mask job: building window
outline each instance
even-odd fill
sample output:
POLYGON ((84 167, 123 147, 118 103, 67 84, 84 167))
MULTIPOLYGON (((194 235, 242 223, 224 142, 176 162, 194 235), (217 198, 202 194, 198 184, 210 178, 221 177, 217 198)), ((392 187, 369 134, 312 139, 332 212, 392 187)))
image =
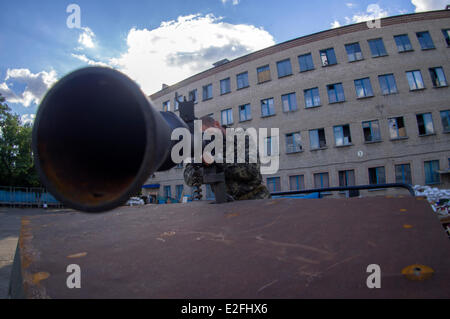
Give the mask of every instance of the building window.
POLYGON ((180 201, 182 197, 183 193, 183 185, 176 185, 176 200, 180 201))
POLYGON ((352 141, 351 140, 350 126, 347 124, 346 125, 336 126, 334 126, 334 130, 335 142, 336 146, 340 146, 351 145, 352 141))
POLYGON ((327 89, 329 101, 329 103, 334 103, 341 102, 345 101, 345 97, 342 83, 337 83, 335 84, 327 85, 327 89))
POLYGON ((374 185, 380 184, 384 184, 386 183, 385 172, 385 167, 375 167, 373 168, 369 168, 369 184, 374 185))
POLYGON ((442 124, 444 132, 450 132, 450 110, 445 110, 447 111, 442 111, 440 112, 442 124))
POLYGON ((369 46, 371 51, 372 57, 377 57, 386 56, 387 54, 382 38, 380 38, 376 39, 368 40, 369 46))
POLYGON ((340 187, 355 186, 355 174, 354 170, 344 170, 338 172, 339 178, 339 185, 340 187))
POLYGON ((379 166, 381 167, 375 167, 369 168, 369 183, 370 185, 385 184, 386 182, 386 175, 385 171, 384 166, 379 166))
POLYGON ((239 74, 236 76, 237 82, 237 89, 241 89, 244 88, 249 87, 248 74, 248 72, 244 72, 244 73, 239 74))
POLYGON ((164 186, 164 197, 167 198, 171 198, 171 187, 169 184, 168 186, 164 186))
POLYGON ((422 49, 422 50, 433 49, 435 48, 433 41, 428 31, 423 31, 425 32, 417 32, 416 34, 422 49))
POLYGON ((188 95, 189 97, 189 101, 194 101, 192 102, 197 103, 198 101, 197 89, 193 89, 195 90, 190 91, 188 95))
POLYGON ((274 99, 272 98, 267 99, 261 100, 261 116, 264 117, 270 116, 275 114, 274 103, 274 99))
POLYGON ((442 87, 447 86, 447 83, 445 75, 442 67, 437 67, 433 68, 430 68, 429 70, 432 81, 434 87, 442 87))
POLYGON ((292 153, 301 152, 302 150, 301 140, 301 136, 300 132, 298 132, 294 133, 286 134, 286 153, 292 153))
POLYGON ((397 88, 395 78, 393 74, 387 74, 385 75, 381 75, 378 77, 381 90, 381 91, 383 95, 387 95, 397 93, 397 88))
POLYGON ((337 61, 336 56, 334 50, 334 48, 330 48, 328 49, 322 50, 320 51, 320 55, 322 63, 322 66, 326 66, 333 65, 337 64, 337 61))
POLYGON ((363 60, 362 50, 361 52, 360 44, 357 42, 358 43, 346 44, 345 46, 348 57, 349 62, 363 60))
POLYGON ((311 107, 320 106, 320 100, 319 89, 317 88, 314 88, 305 90, 304 89, 305 106, 306 108, 311 107))
POLYGON ((406 72, 407 78, 409 84, 410 90, 418 90, 423 89, 425 88, 422 76, 420 70, 416 70, 414 71, 410 71, 406 72))
POLYGON ((212 99, 213 95, 212 94, 212 84, 208 84, 208 85, 203 86, 203 101, 210 99, 212 99))
POLYGON ((309 54, 306 54, 298 56, 298 59, 300 68, 300 72, 304 72, 306 71, 313 70, 314 69, 314 65, 311 53, 307 53, 309 54))
POLYGON ((440 175, 438 172, 440 168, 439 162, 438 160, 435 160, 431 161, 426 161, 424 162, 425 176, 425 184, 435 184, 440 183, 440 175))
POLYGON ((318 173, 314 174, 314 187, 317 188, 328 188, 329 186, 329 175, 326 171, 326 173, 318 173))
POLYGON ((215 195, 210 184, 206 184, 206 199, 209 200, 215 200, 215 195))
POLYGON ((281 61, 277 62, 277 66, 278 76, 279 78, 293 74, 292 73, 292 71, 290 59, 288 59, 281 61))
POLYGON ((412 184, 411 169, 410 164, 398 164, 400 165, 395 165, 395 177, 396 183, 399 183, 412 184))
POLYGON ((406 132, 406 130, 403 117, 394 117, 396 118, 392 118, 388 119, 390 135, 391 139, 396 139, 405 138, 407 137, 406 132))
POLYGON ((183 101, 183 95, 178 95, 178 93, 175 93, 174 104, 174 111, 177 111, 179 108, 179 103, 183 101))
POLYGON ((434 133, 434 127, 432 119, 432 114, 430 113, 427 113, 423 114, 418 114, 416 115, 419 133, 419 135, 423 135, 432 134, 434 133))
POLYGON ((378 120, 374 120, 372 121, 368 121, 362 122, 363 131, 364 135, 365 142, 371 142, 380 141, 381 139, 380 129, 379 122, 378 120))
POLYGON ((294 93, 290 93, 281 96, 283 109, 283 112, 295 111, 298 107, 297 106, 296 94, 294 93))
POLYGON ((239 118, 240 122, 242 122, 246 121, 251 120, 251 108, 250 104, 247 104, 239 106, 239 118))
POLYGON ((163 102, 163 111, 165 112, 170 111, 170 100, 168 101, 163 102))
POLYGON ((281 190, 281 188, 280 177, 270 177, 272 178, 267 178, 267 185, 269 192, 280 192, 281 190))
POLYGON ((450 46, 450 29, 443 29, 442 32, 444 36, 447 46, 450 46))
POLYGON ((301 190, 305 189, 304 175, 297 175, 293 176, 289 176, 289 179, 290 191, 294 191, 301 190))
POLYGON ((230 78, 227 78, 220 81, 220 87, 221 95, 231 92, 230 78))
POLYGON ((394 36, 394 37, 398 50, 398 52, 404 52, 413 51, 413 49, 408 35, 406 34, 402 34, 404 35, 400 35, 394 36))
POLYGON ((370 78, 366 78, 362 79, 354 80, 357 97, 358 98, 370 97, 373 96, 373 92, 370 80, 370 78))
POLYGON ((271 80, 271 76, 269 64, 265 66, 257 68, 257 75, 258 83, 263 83, 271 80))
POLYGON ((316 149, 325 148, 326 146, 326 141, 325 132, 323 128, 319 129, 311 130, 309 132, 310 143, 310 147, 312 150, 316 149))
POLYGON ((270 137, 266 137, 264 143, 264 155, 267 156, 271 156, 278 155, 278 143, 277 145, 278 140, 276 137, 268 136, 270 137))
POLYGON ((233 118, 232 109, 230 108, 231 109, 222 110, 221 113, 221 124, 224 125, 229 125, 233 124, 233 118))

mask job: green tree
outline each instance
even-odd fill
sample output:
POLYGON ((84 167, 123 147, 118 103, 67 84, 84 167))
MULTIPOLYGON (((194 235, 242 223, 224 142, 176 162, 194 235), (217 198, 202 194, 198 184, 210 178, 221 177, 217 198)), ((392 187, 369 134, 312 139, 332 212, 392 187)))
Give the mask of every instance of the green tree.
POLYGON ((14 186, 35 187, 40 185, 40 183, 34 165, 31 147, 32 135, 32 127, 30 124, 22 125, 19 116, 13 113, 9 107, 5 102, 5 98, 0 93, 0 186, 14 186))

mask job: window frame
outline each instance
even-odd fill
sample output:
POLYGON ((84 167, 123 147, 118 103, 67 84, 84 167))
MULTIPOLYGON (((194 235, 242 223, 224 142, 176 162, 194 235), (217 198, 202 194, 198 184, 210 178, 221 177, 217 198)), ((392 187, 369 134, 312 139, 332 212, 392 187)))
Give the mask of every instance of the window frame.
POLYGON ((289 93, 281 95, 282 107, 284 113, 292 112, 298 110, 298 106, 296 93, 294 92, 290 92, 292 93, 289 93), (288 109, 285 108, 285 101, 287 101, 288 105, 288 109))
POLYGON ((355 42, 353 43, 345 44, 345 47, 348 59, 348 62, 355 62, 359 61, 364 60, 364 57, 359 42, 355 42), (360 51, 354 51, 353 49, 356 45, 359 50, 360 51), (357 53, 361 54, 360 55, 359 59, 357 53))
POLYGON ((340 83, 336 83, 330 84, 326 86, 327 88, 328 98, 329 104, 341 103, 346 101, 345 94, 342 82, 338 82, 340 83), (332 92, 334 93, 334 101, 331 100, 331 96, 333 96, 329 93, 332 92), (338 87, 339 87, 341 91, 339 92, 338 93, 339 90, 335 88, 338 87), (333 88, 335 89, 330 89, 331 86, 335 87, 333 88), (342 97, 342 99, 339 98, 342 97))
POLYGON ((388 56, 388 54, 382 37, 379 38, 371 39, 368 40, 369 47, 371 52, 372 58, 376 58, 381 57, 388 56), (376 51, 373 50, 375 49, 376 51), (380 45, 381 43, 381 47, 380 45))
POLYGON ((299 130, 298 132, 294 132, 285 134, 286 154, 292 154, 302 152, 303 150, 302 142, 301 137, 301 133, 299 130), (293 143, 289 144, 289 138, 291 138, 292 136, 292 142, 293 143), (298 135, 298 140, 296 140, 295 135, 298 135), (295 142, 299 142, 298 144, 295 142))
POLYGON ((276 61, 278 79, 279 78, 281 78, 289 76, 293 74, 292 69, 292 65, 290 59, 291 58, 288 58, 277 62, 276 61), (287 68, 284 66, 285 64, 289 66, 287 68), (280 67, 280 66, 282 66, 281 70, 280 67), (283 72, 280 72, 280 70, 283 71, 283 72), (284 74, 280 74, 280 73, 282 73, 284 74), (284 73, 285 72, 286 70, 286 73, 284 73))
POLYGON ((424 113, 416 114, 416 119, 418 127, 419 136, 435 135, 435 132, 434 124, 431 111, 426 113, 424 113), (421 127, 422 125, 425 131, 424 133, 421 133, 421 127), (429 131, 428 123, 431 123, 431 130, 429 131), (420 121, 424 121, 421 124, 420 121), (418 119, 421 117, 421 120, 418 119))
POLYGON ((221 79, 219 85, 220 83, 220 95, 224 95, 230 93, 231 93, 231 81, 230 77, 226 77, 228 78, 221 79), (223 83, 227 83, 226 84, 224 88, 223 83))
POLYGON ((305 72, 310 71, 315 69, 312 53, 307 53, 298 56, 299 70, 299 72, 305 72), (304 65, 305 67, 305 63, 302 63, 302 58, 304 58, 306 59, 306 69, 302 70, 302 65, 304 65), (310 64, 308 63, 310 62, 310 64), (310 61, 309 60, 310 58, 310 61))
POLYGON ((345 124, 341 125, 337 125, 333 126, 333 129, 335 144, 336 147, 340 147, 349 146, 353 145, 352 142, 350 126, 349 124, 345 124), (343 135, 342 136, 342 143, 338 143, 338 137, 340 137, 339 134, 343 135), (345 140, 346 136, 347 138, 348 138, 346 143, 345 140), (346 135, 346 130, 347 131, 347 137, 346 135))
POLYGON ((249 85, 248 71, 244 71, 246 72, 242 72, 236 75, 236 80, 237 90, 239 90, 247 88, 251 85, 249 85), (243 77, 243 79, 239 78, 242 77, 243 77))
POLYGON ((233 113, 232 108, 229 108, 221 110, 221 125, 230 125, 234 124, 233 113), (226 117, 227 123, 224 123, 224 114, 226 114, 226 117))
POLYGON ((436 48, 433 40, 429 31, 422 31, 420 32, 416 32, 416 35, 420 46, 422 50, 431 50, 436 48), (421 38, 421 35, 427 35, 428 38, 427 39, 421 38), (422 39, 427 42, 429 41, 429 43, 425 43, 420 40, 422 39), (428 46, 429 45, 431 46, 428 46))
POLYGON ((269 98, 263 99, 259 102, 261 102, 261 117, 265 118, 266 117, 274 116, 276 114, 275 110, 275 106, 274 99, 273 97, 269 98), (264 114, 264 101, 271 101, 271 103, 266 103, 268 112, 269 110, 268 114, 264 114), (273 110, 272 111, 272 112, 269 111, 273 110))
POLYGON ((390 137, 391 140, 397 140, 404 139, 408 138, 405 121, 403 116, 398 116, 396 117, 388 118, 388 125, 390 137), (399 125, 398 120, 401 119, 403 124, 403 127, 399 127, 399 125), (396 135, 394 138, 392 135, 392 129, 394 129, 395 128, 396 135), (391 124, 393 119, 394 121, 395 119, 395 127, 391 124), (402 136, 401 137, 400 132, 403 132, 404 131, 404 136, 402 136), (402 131, 399 130, 403 128, 404 130, 402 131))
POLYGON ((414 51, 413 47, 408 34, 399 34, 401 35, 396 35, 394 36, 394 40, 396 44, 398 51, 398 53, 402 53, 414 51), (404 47, 406 46, 404 45, 408 45, 409 43, 409 49, 404 47), (406 44, 404 40, 406 38, 407 42, 406 44))
POLYGON ((245 104, 243 104, 238 106, 239 116, 239 122, 244 122, 249 121, 252 119, 251 112, 251 104, 249 103, 245 104), (245 119, 242 119, 242 107, 244 107, 245 119))
POLYGON ((363 133, 365 143, 371 143, 378 142, 382 141, 381 136, 381 130, 379 120, 378 119, 376 120, 363 121, 362 123, 363 133), (370 135, 372 138, 369 142, 366 138, 366 135, 364 129, 365 129, 364 124, 369 124, 370 135), (377 139, 375 134, 373 134, 376 130, 373 129, 373 127, 372 123, 373 123, 376 122, 378 126, 378 137, 377 139))
POLYGON ((326 67, 338 64, 337 59, 335 52, 334 47, 330 47, 332 48, 323 49, 319 51, 320 59, 322 63, 322 67, 326 67), (322 58, 325 56, 326 57, 326 61, 322 58), (335 62, 334 63, 330 63, 330 59, 331 60, 333 60, 331 62, 335 62))
POLYGON ((314 87, 314 88, 305 89, 304 92, 305 109, 306 108, 312 108, 321 106, 320 92, 318 87, 314 87), (308 105, 309 91, 311 94, 310 100, 311 100, 313 104, 312 105, 308 105), (316 95, 312 93, 317 92, 317 95, 316 95), (315 103, 317 102, 318 104, 315 103))
POLYGON ((202 86, 202 101, 206 101, 212 99, 213 97, 213 86, 211 82, 210 84, 209 84, 202 86), (206 91, 206 95, 205 93, 206 91))
POLYGON ((311 150, 318 150, 327 148, 326 135, 325 129, 323 128, 317 128, 319 129, 315 129, 309 130, 310 151, 311 150), (318 147, 314 147, 313 144, 313 136, 315 141, 316 137, 317 139, 317 143, 318 147), (322 132, 323 139, 321 139, 321 135, 320 132, 322 132), (321 143, 322 140, 325 143, 321 143))
POLYGON ((380 88, 382 95, 387 96, 385 95, 397 94, 398 92, 398 88, 396 82, 395 75, 392 73, 387 74, 379 75, 378 77, 380 88), (388 93, 385 92, 384 89, 383 85, 385 85, 387 90, 388 90, 388 93), (389 80, 387 79, 391 77, 392 78, 392 82, 391 84, 389 80), (391 87, 392 83, 395 89, 395 92, 394 89, 393 91, 391 87), (383 82, 381 81, 384 80, 383 82))
POLYGON ((446 133, 450 133, 450 110, 442 110, 444 111, 440 111, 441 125, 442 123, 443 132, 446 133), (444 121, 444 117, 446 122, 447 120, 447 130, 444 121))
POLYGON ((435 88, 447 87, 449 85, 448 84, 445 73, 443 67, 431 67, 433 68, 429 68, 430 75, 433 86, 435 88), (440 79, 440 77, 437 71, 438 70, 442 71, 441 72, 441 76, 444 78, 442 79, 440 79), (439 82, 439 83, 437 82, 438 80, 439 82), (443 80, 443 85, 442 83, 443 80))
POLYGON ((374 96, 373 87, 372 88, 370 77, 365 77, 367 78, 363 78, 354 80, 355 88, 357 99, 360 99, 369 98, 374 96), (359 96, 358 85, 358 83, 362 84, 360 85, 362 89, 364 94, 363 96, 359 96), (369 90, 370 88, 370 94, 366 94, 369 90), (367 84, 367 85, 365 84, 366 82, 367 84))

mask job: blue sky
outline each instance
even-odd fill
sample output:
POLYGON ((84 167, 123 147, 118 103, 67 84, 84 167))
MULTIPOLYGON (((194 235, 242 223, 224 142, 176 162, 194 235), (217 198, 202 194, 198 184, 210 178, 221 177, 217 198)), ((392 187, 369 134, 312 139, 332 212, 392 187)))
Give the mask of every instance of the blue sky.
POLYGON ((32 120, 38 104, 48 88, 58 79, 74 69, 89 65, 102 65, 117 68, 138 82, 144 92, 149 95, 160 89, 162 83, 172 84, 186 77, 207 69, 215 62, 223 58, 231 59, 265 47, 301 36, 343 25, 362 21, 372 18, 445 8, 446 0, 385 0, 375 1, 343 0, 317 0, 313 1, 293 0, 274 1, 256 0, 168 0, 162 1, 124 0, 73 0, 69 1, 55 0, 17 0, 2 3, 0 14, 0 92, 14 111, 23 117, 23 122, 32 120), (69 28, 66 21, 73 11, 65 11, 70 4, 76 4, 80 9, 80 28, 69 28))

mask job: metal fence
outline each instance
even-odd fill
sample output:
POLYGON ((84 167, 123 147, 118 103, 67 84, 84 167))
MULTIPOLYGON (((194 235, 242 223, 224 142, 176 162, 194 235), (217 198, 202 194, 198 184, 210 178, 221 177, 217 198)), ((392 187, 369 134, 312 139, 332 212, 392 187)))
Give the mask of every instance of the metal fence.
POLYGON ((0 206, 17 207, 44 207, 61 208, 63 205, 52 196, 45 188, 33 187, 8 187, 0 186, 0 206))

